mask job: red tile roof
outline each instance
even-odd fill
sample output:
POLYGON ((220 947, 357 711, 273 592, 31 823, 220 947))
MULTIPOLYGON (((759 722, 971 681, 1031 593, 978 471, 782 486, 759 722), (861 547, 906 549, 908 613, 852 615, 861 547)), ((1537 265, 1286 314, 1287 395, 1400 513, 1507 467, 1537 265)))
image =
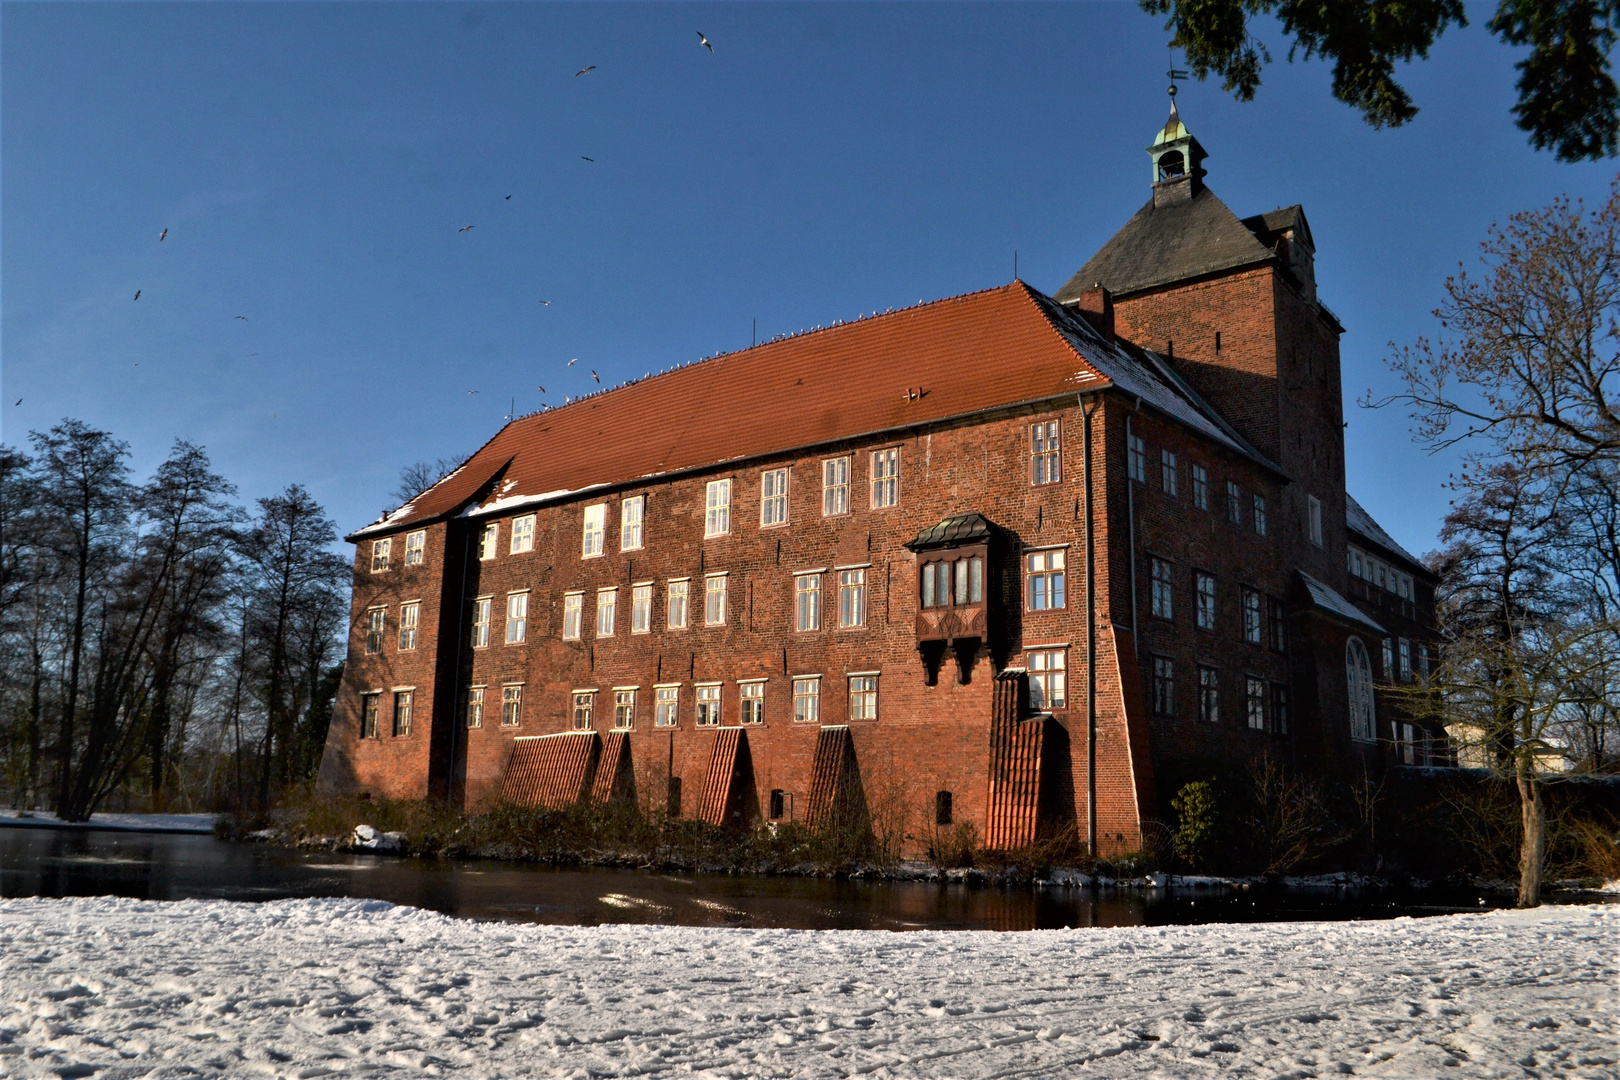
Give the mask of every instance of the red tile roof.
POLYGON ((670 371, 510 422, 460 468, 406 505, 350 537, 386 532, 458 512, 479 498, 487 511, 564 498, 584 490, 779 453, 1116 384, 1227 442, 1229 429, 1152 367, 1155 360, 1129 346, 1112 348, 1078 319, 1020 280, 1010 284, 781 339, 670 371))

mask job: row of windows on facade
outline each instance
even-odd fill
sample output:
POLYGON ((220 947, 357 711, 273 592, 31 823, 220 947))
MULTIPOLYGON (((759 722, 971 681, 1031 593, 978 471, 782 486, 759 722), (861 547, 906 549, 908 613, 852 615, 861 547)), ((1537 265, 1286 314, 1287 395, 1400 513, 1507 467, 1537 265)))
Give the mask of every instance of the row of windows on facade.
MULTIPOLYGON (((806 570, 793 574, 795 631, 811 632, 823 629, 826 579, 831 574, 836 582, 836 625, 841 629, 863 628, 867 619, 867 566, 832 570, 806 570)), ((983 558, 974 556, 926 564, 919 587, 919 602, 923 608, 982 603, 984 585, 983 558)), ((1066 607, 1066 552, 1060 548, 1026 554, 1027 604, 1032 612, 1066 607)), ((727 622, 729 575, 721 571, 704 577, 703 625, 720 627, 727 622)), ((678 578, 666 582, 665 628, 678 631, 690 625, 691 578, 678 578)), ((528 639, 529 592, 525 590, 507 594, 504 630, 506 644, 522 644, 528 639)), ((646 582, 630 585, 629 628, 631 634, 651 633, 655 584, 646 582)), ((620 587, 610 586, 596 591, 595 637, 615 637, 619 627, 620 587)), ((573 591, 563 594, 562 639, 579 640, 583 635, 586 592, 573 591)), ((489 645, 495 597, 486 595, 473 600, 471 646, 482 647, 489 645)), ((420 601, 400 604, 398 645, 401 650, 416 649, 419 639, 420 601)), ((387 605, 367 608, 366 651, 381 652, 387 633, 387 605)))
MULTIPOLYGON (((1242 639, 1250 644, 1267 645, 1276 652, 1284 652, 1286 645, 1286 625, 1283 603, 1246 586, 1239 589, 1242 639)), ((1176 609, 1173 567, 1168 561, 1150 556, 1150 613, 1157 618, 1173 621, 1176 609)), ((1214 631, 1217 627, 1217 584, 1214 575, 1201 571, 1194 571, 1194 623, 1199 630, 1214 631)))
MULTIPOLYGON (((1159 466, 1161 490, 1169 497, 1179 498, 1181 494, 1180 456, 1177 452, 1161 448, 1159 466)), ((1133 434, 1128 437, 1128 473, 1131 480, 1143 484, 1148 483, 1148 457, 1145 438, 1133 434)), ((1200 463, 1190 463, 1191 503, 1197 510, 1210 510, 1211 488, 1208 469, 1200 463)), ((1242 527, 1245 517, 1245 493, 1237 482, 1229 480, 1225 482, 1225 508, 1228 522, 1242 527)), ((1250 492, 1248 502, 1248 520, 1256 535, 1268 536, 1269 524, 1267 499, 1261 494, 1250 492)), ((1313 544, 1322 545, 1320 502, 1311 496, 1308 501, 1309 524, 1308 528, 1313 544)))
MULTIPOLYGON (((1352 635, 1346 643, 1346 676, 1352 740, 1370 743, 1377 741, 1375 691, 1370 658, 1363 641, 1352 635)), ((1438 736, 1432 736, 1408 722, 1392 719, 1390 723, 1390 736, 1404 764, 1452 764, 1452 752, 1448 742, 1438 736)), ((1412 676, 1410 665, 1411 643, 1404 639, 1399 639, 1400 679, 1409 682, 1412 676)), ((1385 680, 1390 679, 1395 648, 1387 637, 1382 648, 1385 680)), ((1429 660, 1428 647, 1420 643, 1418 654, 1420 675, 1427 679, 1429 660)))
MULTIPOLYGON (((1241 713, 1249 730, 1268 731, 1276 735, 1287 735, 1289 730, 1289 702, 1287 685, 1252 674, 1244 674, 1240 683, 1243 693, 1241 713)), ((1155 654, 1152 658, 1151 685, 1152 711, 1159 716, 1172 719, 1178 715, 1176 661, 1170 657, 1155 654)), ((1218 724, 1222 718, 1220 671, 1215 666, 1198 664, 1196 668, 1197 718, 1203 723, 1218 724)))
MULTIPOLYGON (((1033 649, 1026 654, 1032 707, 1042 710, 1066 708, 1066 649, 1033 649)), ((878 718, 879 672, 863 672, 846 676, 846 720, 875 722, 878 718)), ((794 724, 822 723, 822 675, 791 677, 791 717, 794 724)), ((724 682, 702 682, 693 684, 693 723, 699 727, 722 726, 726 710, 724 682)), ((737 725, 761 725, 766 722, 767 678, 736 681, 737 725)), ((653 686, 654 727, 679 727, 683 683, 667 683, 653 686)), ((640 686, 612 687, 611 730, 635 729, 640 686)), ((594 730, 597 724, 599 688, 571 691, 571 725, 574 730, 594 730)), ((500 721, 502 727, 522 726, 523 684, 514 683, 501 686, 500 721)), ((486 706, 493 704, 487 684, 470 687, 464 716, 467 728, 483 728, 486 706)), ((414 690, 394 691, 394 736, 409 736, 414 690)), ((363 695, 362 737, 379 738, 380 691, 363 695)))
MULTIPOLYGON (((1058 421, 1042 421, 1030 430, 1031 484, 1038 485, 1056 484, 1062 480, 1061 433, 1058 421)), ((900 449, 891 447, 869 453, 868 491, 870 508, 881 509, 898 506, 900 495, 900 449)), ((840 516, 851 511, 852 456, 844 455, 821 462, 821 515, 840 516)), ((763 471, 760 476, 760 528, 786 525, 789 519, 790 468, 783 467, 763 471)), ((705 483, 704 537, 725 536, 732 531, 733 477, 705 483)), ((641 550, 645 547, 646 495, 622 498, 619 505, 619 551, 641 550)), ((584 507, 580 553, 585 559, 606 553, 608 503, 599 503, 584 507)), ((534 550, 537 515, 529 514, 512 519, 507 553, 522 554, 534 550)), ((487 523, 479 539, 479 559, 488 561, 499 555, 500 531, 498 522, 487 523)), ((373 541, 371 572, 383 572, 391 568, 392 537, 373 541)), ((407 565, 420 562, 425 533, 417 532, 407 536, 407 565)))
POLYGON ((1415 601, 1415 590, 1413 578, 1409 575, 1397 570, 1386 562, 1353 546, 1348 546, 1347 551, 1347 568, 1351 576, 1395 594, 1404 600, 1415 601))

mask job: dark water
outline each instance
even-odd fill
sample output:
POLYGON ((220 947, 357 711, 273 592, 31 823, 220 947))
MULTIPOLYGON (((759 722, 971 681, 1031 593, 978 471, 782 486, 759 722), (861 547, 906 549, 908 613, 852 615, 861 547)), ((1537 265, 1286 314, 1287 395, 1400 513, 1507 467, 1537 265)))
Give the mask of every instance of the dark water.
POLYGON ((244 901, 333 896, 376 898, 475 919, 571 924, 632 923, 844 929, 1020 929, 1255 921, 1368 919, 1482 909, 1478 894, 1357 895, 1343 890, 1278 894, 1236 891, 1193 895, 1052 888, 1002 888, 915 882, 877 882, 599 869, 552 869, 485 861, 410 860, 384 856, 300 852, 219 841, 208 836, 0 827, 0 897, 112 895, 159 900, 202 898, 244 901))

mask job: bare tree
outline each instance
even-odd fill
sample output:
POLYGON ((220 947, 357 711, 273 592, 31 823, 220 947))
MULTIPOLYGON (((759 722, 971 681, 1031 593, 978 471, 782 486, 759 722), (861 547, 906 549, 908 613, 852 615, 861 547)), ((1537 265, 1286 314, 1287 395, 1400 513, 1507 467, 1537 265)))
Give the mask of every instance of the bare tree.
POLYGON ((405 466, 401 471, 400 480, 391 494, 402 506, 436 484, 458 468, 463 463, 463 459, 442 457, 434 462, 419 461, 405 466))

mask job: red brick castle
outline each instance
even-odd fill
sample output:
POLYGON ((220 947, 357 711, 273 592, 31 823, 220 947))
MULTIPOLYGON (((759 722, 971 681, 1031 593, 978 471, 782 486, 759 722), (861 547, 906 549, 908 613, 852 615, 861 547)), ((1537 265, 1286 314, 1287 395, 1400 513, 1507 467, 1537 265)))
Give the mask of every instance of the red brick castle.
POLYGON ((1300 206, 1239 220, 1204 183, 1203 151, 1174 110, 1152 145, 1152 199, 1052 297, 1020 282, 765 343, 511 421, 449 477, 348 539, 357 544, 349 659, 320 772, 322 789, 467 804, 620 800, 720 824, 884 814, 914 836, 968 821, 990 847, 1015 847, 1048 832, 1076 829, 1102 852, 1135 849, 1183 782, 1266 755, 1325 773, 1450 761, 1443 732, 1419 730, 1389 709, 1379 684, 1422 677, 1430 657, 1434 579, 1346 494, 1337 320, 1316 296, 1312 234, 1300 206))

